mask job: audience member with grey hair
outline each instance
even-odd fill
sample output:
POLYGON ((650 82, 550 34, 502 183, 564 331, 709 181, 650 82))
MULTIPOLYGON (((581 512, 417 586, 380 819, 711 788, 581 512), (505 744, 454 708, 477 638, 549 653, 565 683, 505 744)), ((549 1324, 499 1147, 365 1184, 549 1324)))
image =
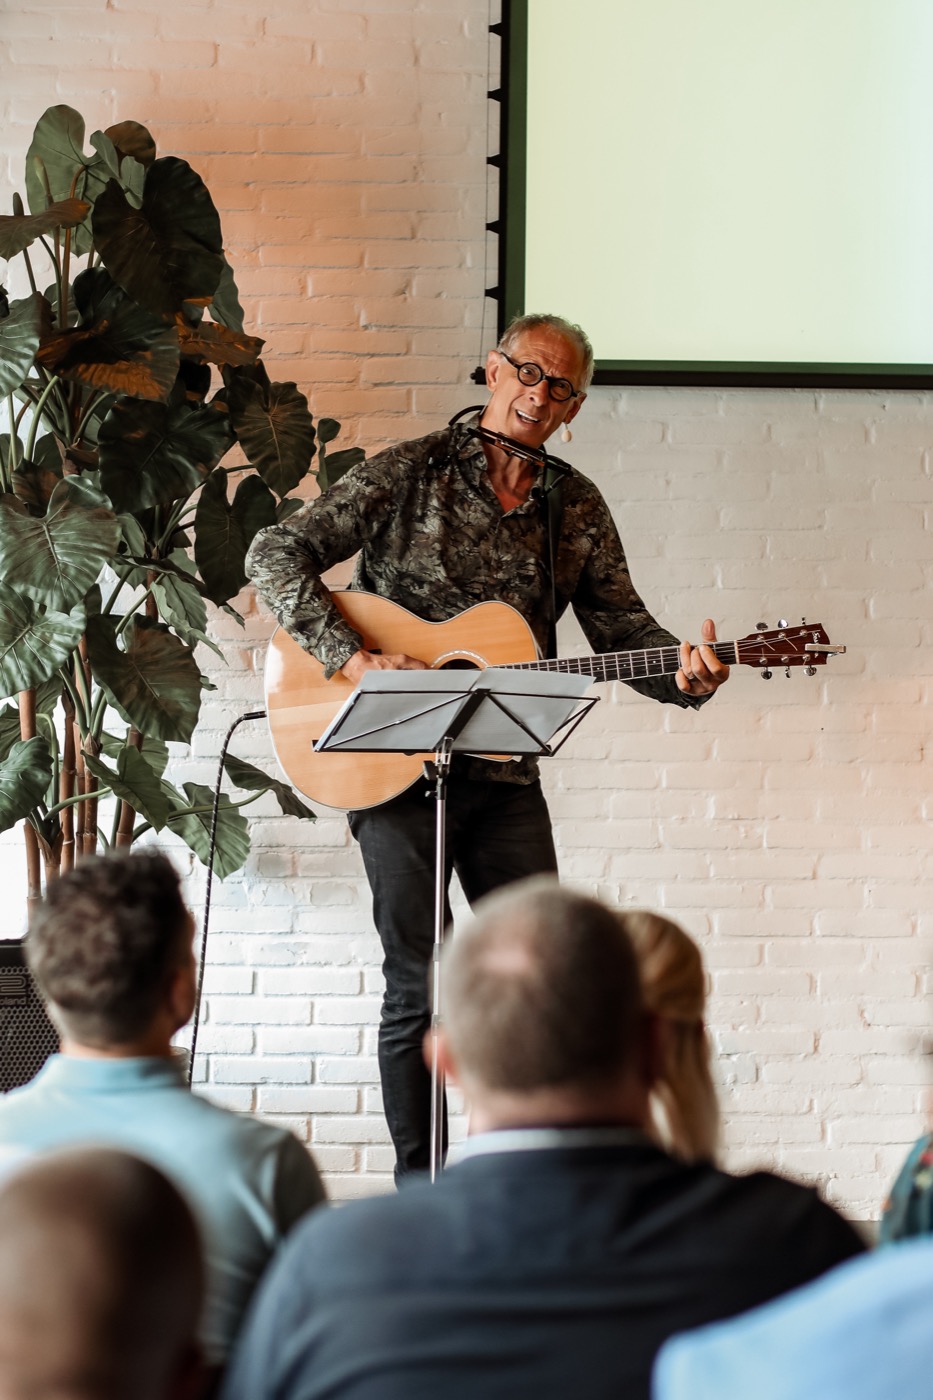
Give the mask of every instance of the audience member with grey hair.
POLYGON ((165 855, 144 851, 89 858, 51 884, 24 945, 29 963, 61 1036, 61 1053, 51 1058, 32 1082, 0 1099, 0 1153, 12 1159, 65 1146, 91 1143, 123 1148, 158 1166, 191 1201, 205 1238, 209 1290, 202 1333, 209 1362, 218 1366, 224 1363, 255 1284, 290 1227, 325 1198, 321 1180, 309 1153, 290 1132, 216 1106, 188 1090, 172 1051, 172 1037, 191 1017, 197 992, 192 920, 183 900, 177 873, 165 855))
POLYGON ((108 1150, 58 1152, 19 1169, 0 1190, 0 1394, 4 1400, 197 1400, 207 1380, 196 1332, 205 1290, 200 1236, 190 1208, 160 1171, 132 1156, 108 1150))
POLYGON ((583 1400, 647 1400, 652 1359, 669 1334, 699 1322, 730 1316, 812 1278, 863 1249, 856 1232, 811 1190, 762 1172, 735 1179, 705 1162, 688 1164, 670 1156, 648 1136, 655 1045, 654 1022, 642 1004, 637 962, 621 916, 599 903, 541 879, 516 885, 479 903, 474 922, 447 942, 443 965, 441 1064, 461 1084, 471 1108, 471 1134, 462 1157, 434 1184, 409 1183, 396 1196, 360 1202, 312 1218, 296 1230, 261 1287, 228 1374, 222 1400, 494 1400, 523 1396, 583 1400))

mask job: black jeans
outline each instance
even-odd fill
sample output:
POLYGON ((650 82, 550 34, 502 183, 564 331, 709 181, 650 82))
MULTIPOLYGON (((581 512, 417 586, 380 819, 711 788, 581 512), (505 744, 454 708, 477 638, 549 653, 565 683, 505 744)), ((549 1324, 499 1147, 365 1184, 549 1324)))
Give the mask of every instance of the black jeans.
MULTIPOLYGON (((396 1176, 428 1168, 430 1149, 430 1074, 423 1060, 422 1042, 431 1022, 429 976, 434 938, 436 807, 431 786, 421 779, 413 788, 382 806, 349 814, 350 828, 360 845, 373 898, 373 917, 383 945, 386 987, 380 1024, 378 1052, 385 1113, 397 1155, 396 1176)), ((557 865, 547 805, 538 781, 530 785, 470 780, 456 773, 456 759, 448 786, 446 822, 447 872, 455 868, 469 904, 492 890, 532 874, 556 872, 557 865)), ((445 892, 445 919, 451 921, 445 892)))

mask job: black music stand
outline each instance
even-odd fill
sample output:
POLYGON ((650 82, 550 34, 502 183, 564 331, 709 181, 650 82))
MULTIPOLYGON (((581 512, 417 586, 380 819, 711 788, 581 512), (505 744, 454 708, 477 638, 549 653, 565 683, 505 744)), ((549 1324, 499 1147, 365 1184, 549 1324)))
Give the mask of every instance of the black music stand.
POLYGON ((434 753, 433 761, 425 761, 425 775, 434 787, 436 808, 435 934, 433 954, 432 1083, 430 1168, 432 1183, 442 1167, 444 1076, 438 1064, 437 1036, 441 1021, 440 957, 443 945, 446 884, 446 790, 453 753, 553 756, 597 701, 583 696, 593 680, 561 672, 521 671, 519 667, 483 670, 373 670, 365 673, 360 683, 315 745, 315 751, 434 753))

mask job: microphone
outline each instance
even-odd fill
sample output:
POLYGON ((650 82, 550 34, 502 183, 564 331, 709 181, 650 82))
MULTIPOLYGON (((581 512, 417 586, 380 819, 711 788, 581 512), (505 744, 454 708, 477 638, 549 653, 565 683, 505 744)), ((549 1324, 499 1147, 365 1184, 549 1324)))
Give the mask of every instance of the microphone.
MULTIPOLYGON (((520 442, 506 435, 484 427, 480 423, 472 425, 463 425, 464 430, 487 444, 501 449, 510 455, 532 463, 543 468, 549 468, 555 475, 555 479, 571 474, 572 467, 564 461, 547 453, 543 446, 535 447, 520 442)), ((482 406, 473 406, 462 410, 450 420, 448 426, 453 426, 468 413, 482 411, 482 406)))

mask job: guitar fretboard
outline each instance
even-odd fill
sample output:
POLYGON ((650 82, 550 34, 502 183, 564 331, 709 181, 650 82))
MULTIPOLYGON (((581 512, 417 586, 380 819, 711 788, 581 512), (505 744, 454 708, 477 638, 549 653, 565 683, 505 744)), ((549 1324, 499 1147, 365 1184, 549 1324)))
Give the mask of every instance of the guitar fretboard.
MULTIPOLYGON (((680 665, 679 645, 670 645, 663 647, 563 659, 562 658, 512 664, 500 669, 530 670, 592 676, 598 682, 635 680, 676 673, 680 665)), ((720 660, 728 664, 738 663, 740 659, 738 643, 732 642, 717 642, 708 644, 720 660)))

